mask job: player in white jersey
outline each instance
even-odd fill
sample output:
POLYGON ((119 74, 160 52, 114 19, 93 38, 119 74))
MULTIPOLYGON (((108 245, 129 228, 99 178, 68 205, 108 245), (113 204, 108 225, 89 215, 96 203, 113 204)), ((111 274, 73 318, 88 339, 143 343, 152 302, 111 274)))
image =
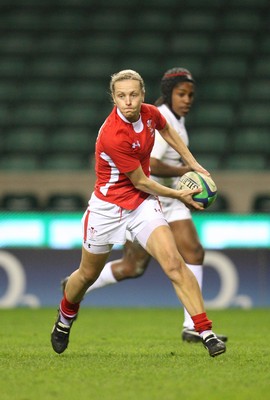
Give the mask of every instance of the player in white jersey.
MULTIPOLYGON (((156 102, 158 109, 170 124, 178 133, 185 144, 189 144, 188 135, 185 126, 185 117, 189 112, 193 102, 195 89, 195 83, 191 73, 186 69, 178 67, 166 71, 161 81, 161 89, 162 95, 156 102)), ((191 217, 191 212, 184 204, 175 199, 160 196, 163 213, 173 232, 178 249, 190 270, 194 273, 200 287, 202 289, 204 250, 199 240, 197 232, 191 217)), ((145 271, 151 258, 147 252, 136 242, 128 240, 125 245, 122 259, 113 261, 106 264, 97 281, 89 288, 87 292, 107 285, 116 283, 126 279, 140 277, 145 271)), ((161 184, 175 189, 180 176, 190 170, 179 157, 178 153, 156 132, 155 142, 151 154, 150 164, 151 168, 151 177, 161 184)), ((184 320, 182 334, 182 339, 188 342, 200 342, 201 338, 194 329, 194 325, 188 311, 184 308, 184 320)), ((227 341, 227 336, 219 334, 218 336, 222 341, 227 341)), ((126 239, 130 239, 128 231, 126 239)), ((62 283, 64 287, 67 277, 62 283)))
POLYGON ((92 286, 101 274, 114 243, 125 244, 127 231, 132 241, 140 244, 144 257, 149 253, 157 260, 172 283, 178 298, 189 311, 196 331, 200 335, 203 345, 213 357, 225 352, 226 346, 212 331, 212 322, 207 318, 200 289, 194 275, 187 267, 177 247, 174 237, 159 205, 157 196, 173 198, 183 202, 192 209, 203 210, 193 199, 192 195, 201 189, 180 191, 160 184, 149 177, 150 156, 154 143, 156 129, 192 170, 196 170, 209 174, 196 161, 179 135, 155 106, 143 103, 145 90, 143 81, 139 74, 131 70, 124 70, 112 76, 110 87, 115 106, 100 129, 96 144, 96 185, 83 218, 84 237, 81 262, 79 267, 68 279, 60 305, 58 316, 51 335, 51 342, 54 350, 60 354, 68 347, 70 329, 77 315, 80 304, 88 287, 92 286))

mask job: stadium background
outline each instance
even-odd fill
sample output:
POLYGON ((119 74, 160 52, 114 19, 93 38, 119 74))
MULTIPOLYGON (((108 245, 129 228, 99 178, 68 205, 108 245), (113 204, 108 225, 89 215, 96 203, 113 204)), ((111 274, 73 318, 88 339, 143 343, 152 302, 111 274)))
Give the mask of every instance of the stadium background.
MULTIPOLYGON (((268 0, 190 0, 183 2, 176 0, 150 0, 131 2, 124 0, 105 1, 83 0, 24 0, 0 0, 0 15, 0 228, 6 232, 5 218, 34 211, 44 215, 48 212, 81 212, 85 206, 94 183, 93 151, 97 131, 111 108, 108 88, 111 74, 121 69, 132 68, 141 73, 145 80, 147 92, 146 101, 152 103, 158 96, 160 75, 171 66, 182 66, 191 70, 197 82, 195 103, 187 121, 191 150, 200 162, 210 170, 219 188, 220 195, 209 216, 214 219, 220 212, 228 216, 244 215, 248 218, 260 212, 268 225, 267 235, 269 240, 270 182, 270 6, 268 0)), ((56 303, 59 296, 58 283, 62 276, 71 271, 79 260, 79 250, 57 250, 10 247, 5 243, 0 244, 0 306, 33 305, 48 305, 56 303)), ((269 306, 269 278, 270 260, 269 249, 251 245, 250 249, 221 249, 219 253, 233 263, 236 273, 220 278, 218 260, 213 268, 206 268, 205 283, 211 306, 269 306), (223 303, 218 303, 218 295, 222 292, 223 278, 225 279, 223 303)), ((164 278, 153 261, 145 278, 93 294, 92 305, 175 306, 175 299, 164 278)), ((24 231, 11 224, 13 236, 24 237, 24 231)), ((215 254, 210 246, 209 257, 215 254)), ((232 271, 225 260, 227 271, 232 271)), ((120 255, 114 252, 113 257, 120 255)))

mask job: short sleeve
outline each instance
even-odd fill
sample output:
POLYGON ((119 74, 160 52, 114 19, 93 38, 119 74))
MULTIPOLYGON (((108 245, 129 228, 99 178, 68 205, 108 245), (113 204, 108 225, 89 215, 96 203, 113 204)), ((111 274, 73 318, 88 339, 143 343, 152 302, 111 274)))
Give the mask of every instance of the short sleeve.
POLYGON ((159 133, 156 129, 155 134, 155 140, 153 148, 151 153, 151 157, 161 160, 166 152, 167 149, 169 145, 168 144, 159 133))

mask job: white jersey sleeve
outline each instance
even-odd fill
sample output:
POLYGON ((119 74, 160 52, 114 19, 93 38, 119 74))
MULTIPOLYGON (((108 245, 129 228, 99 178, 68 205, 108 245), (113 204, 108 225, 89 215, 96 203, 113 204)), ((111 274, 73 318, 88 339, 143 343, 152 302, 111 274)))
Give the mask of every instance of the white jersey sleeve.
POLYGON ((168 150, 169 145, 168 144, 159 133, 158 131, 155 131, 155 140, 153 148, 151 152, 151 157, 153 157, 157 159, 162 160, 164 156, 168 150))
MULTIPOLYGON (((156 130, 155 137, 155 141, 154 146, 151 153, 151 157, 158 159, 167 164, 174 166, 179 166, 183 164, 179 155, 162 137, 156 130)), ((184 118, 177 119, 176 117, 165 104, 162 105, 157 108, 166 119, 169 124, 176 130, 183 141, 188 146, 188 137, 187 132, 185 126, 185 122, 184 118)), ((179 179, 178 177, 167 178, 152 176, 150 177, 163 185, 173 188, 175 188, 177 183, 179 179)))

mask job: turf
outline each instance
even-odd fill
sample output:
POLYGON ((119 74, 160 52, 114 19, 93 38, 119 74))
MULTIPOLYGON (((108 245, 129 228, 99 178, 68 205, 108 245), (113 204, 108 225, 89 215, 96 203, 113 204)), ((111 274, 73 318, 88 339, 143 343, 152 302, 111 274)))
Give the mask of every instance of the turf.
POLYGON ((82 308, 78 321, 73 326, 69 348, 61 355, 54 354, 50 344, 50 333, 56 312, 52 309, 39 309, 33 310, 21 308, 9 310, 1 310, 0 337, 0 400, 49 400, 53 399, 78 400, 166 400, 190 399, 221 400, 266 399, 270 398, 270 352, 269 339, 270 321, 268 309, 236 310, 208 311, 208 316, 214 320, 216 331, 228 334, 227 352, 219 357, 211 358, 201 344, 190 344, 182 342, 180 335, 182 319, 182 310, 172 309, 102 309, 82 308))

